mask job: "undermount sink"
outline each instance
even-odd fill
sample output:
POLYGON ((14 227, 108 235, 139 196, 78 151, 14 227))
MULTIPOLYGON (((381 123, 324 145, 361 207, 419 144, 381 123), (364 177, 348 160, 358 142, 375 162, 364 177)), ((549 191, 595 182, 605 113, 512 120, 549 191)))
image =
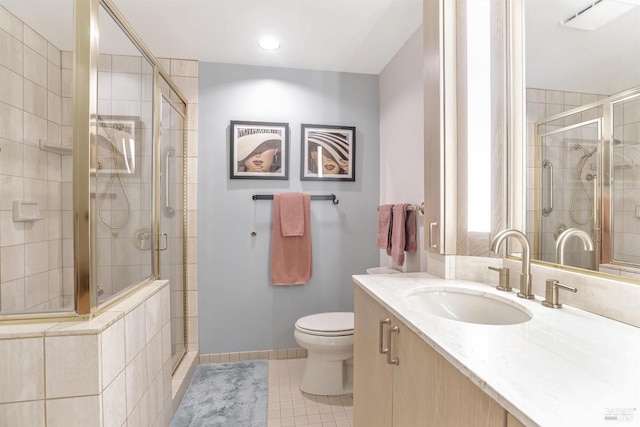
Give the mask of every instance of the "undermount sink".
POLYGON ((469 323, 493 325, 510 325, 523 323, 532 319, 532 314, 523 306, 503 297, 478 291, 460 288, 425 288, 410 289, 405 296, 408 305, 413 309, 448 319, 469 323))

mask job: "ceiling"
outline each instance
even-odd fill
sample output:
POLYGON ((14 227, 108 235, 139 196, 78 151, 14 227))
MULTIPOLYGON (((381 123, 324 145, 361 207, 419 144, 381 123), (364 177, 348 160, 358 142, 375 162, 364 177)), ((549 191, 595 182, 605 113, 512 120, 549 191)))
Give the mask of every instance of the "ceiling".
MULTIPOLYGON (((526 56, 526 78, 528 87, 611 95, 640 84, 640 7, 635 7, 629 12, 593 31, 575 29, 562 26, 559 23, 584 8, 591 0, 525 0, 526 56)), ((629 2, 639 4, 638 0, 616 0, 622 2, 629 2)))
MULTIPOLYGON (((422 22, 422 0, 112 0, 154 54, 158 57, 193 59, 201 61, 375 74, 379 73, 422 22), (257 45, 258 38, 265 33, 280 37, 282 48, 272 52, 261 50, 257 45)), ((526 50, 526 75, 528 87, 606 94, 612 94, 640 84, 640 7, 636 7, 616 20, 593 31, 587 31, 564 27, 558 24, 589 4, 592 0, 523 0, 525 4, 526 50)), ((73 39, 72 32, 73 0, 0 0, 3 5, 61 49, 70 50, 73 39)), ((108 52, 124 39, 101 21, 101 50, 108 52)), ((603 2, 631 2, 640 5, 640 0, 603 0, 603 2)), ((117 53, 127 53, 118 47, 117 53)))
MULTIPOLYGON (((197 60, 201 61, 375 74, 379 73, 422 22, 422 0, 112 0, 155 56, 197 60), (256 45, 262 35, 271 35, 281 39, 281 48, 276 51, 264 51, 256 45)), ((0 0, 0 3, 63 50, 72 40, 72 16, 73 0, 0 0)))

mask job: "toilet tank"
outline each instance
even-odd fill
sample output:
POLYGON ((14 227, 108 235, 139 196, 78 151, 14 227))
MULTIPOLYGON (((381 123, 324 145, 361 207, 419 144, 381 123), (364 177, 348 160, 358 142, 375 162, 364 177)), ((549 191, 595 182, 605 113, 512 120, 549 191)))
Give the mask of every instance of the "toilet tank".
POLYGON ((389 274, 400 273, 402 272, 389 267, 372 267, 366 269, 367 274, 389 274))

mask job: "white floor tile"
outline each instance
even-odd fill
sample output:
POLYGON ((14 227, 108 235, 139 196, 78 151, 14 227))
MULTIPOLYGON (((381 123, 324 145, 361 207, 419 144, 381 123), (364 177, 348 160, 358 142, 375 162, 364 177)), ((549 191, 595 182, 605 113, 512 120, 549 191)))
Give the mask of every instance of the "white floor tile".
POLYGON ((269 360, 269 404, 268 427, 302 426, 307 427, 352 427, 352 409, 353 401, 352 396, 318 396, 306 394, 299 390, 300 380, 305 366, 306 358, 298 359, 281 359, 269 360))

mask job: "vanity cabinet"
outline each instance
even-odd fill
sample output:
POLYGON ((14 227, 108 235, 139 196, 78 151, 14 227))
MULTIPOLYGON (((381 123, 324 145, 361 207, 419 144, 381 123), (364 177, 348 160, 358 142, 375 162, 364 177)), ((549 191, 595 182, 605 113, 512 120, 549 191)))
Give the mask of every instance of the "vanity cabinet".
POLYGON ((480 426, 511 427, 519 424, 507 424, 507 412, 419 337, 358 286, 356 284, 354 304, 355 317, 354 334, 354 427, 397 427, 434 426, 441 427, 480 426), (390 347, 390 359, 398 358, 398 364, 387 364, 387 354, 380 354, 380 322, 387 319, 389 323, 382 324, 382 348, 390 347), (398 329, 387 333, 389 327, 398 329), (387 334, 391 339, 391 343, 387 343, 387 334))
MULTIPOLYGON (((380 321, 387 319, 393 321, 389 312, 376 302, 359 287, 355 285, 354 306, 354 379, 353 383, 354 413, 354 425, 363 427, 386 426, 392 426, 393 371, 392 366, 387 364, 386 355, 379 352, 379 339, 380 321)), ((384 324, 384 331, 390 325, 384 324)))

